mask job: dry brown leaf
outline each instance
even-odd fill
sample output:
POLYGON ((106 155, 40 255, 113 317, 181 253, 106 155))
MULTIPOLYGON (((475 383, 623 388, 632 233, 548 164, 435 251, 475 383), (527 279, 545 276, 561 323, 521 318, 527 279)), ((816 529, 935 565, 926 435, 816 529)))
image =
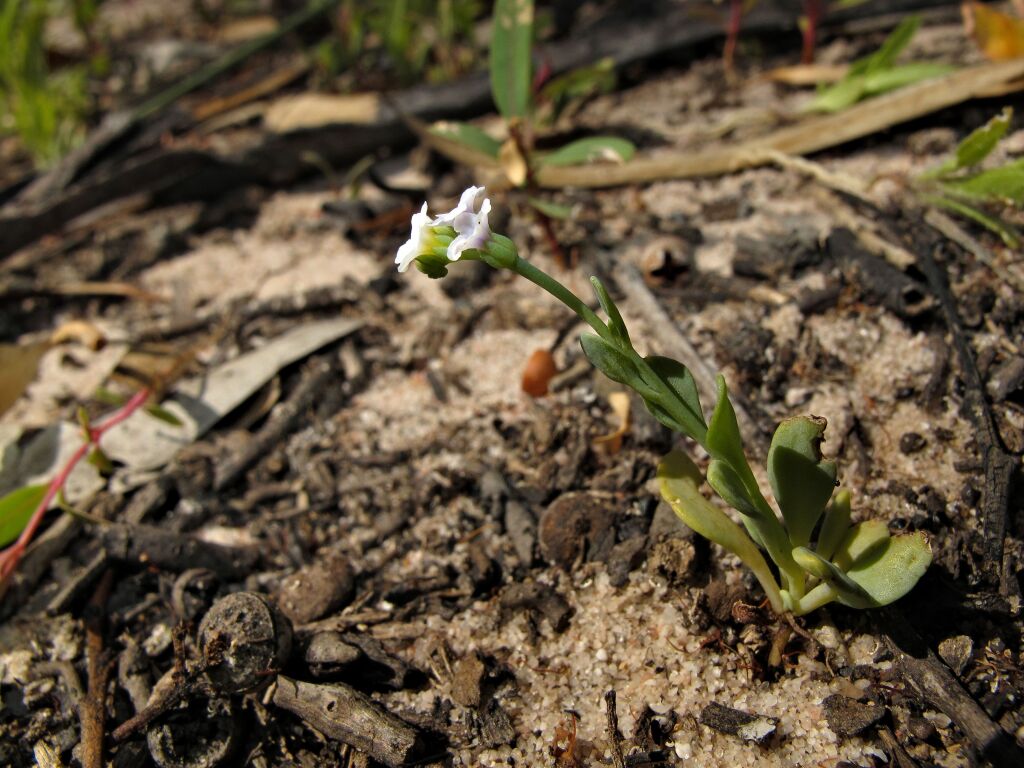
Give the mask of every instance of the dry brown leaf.
POLYGON ((779 67, 771 70, 763 76, 773 82, 796 86, 812 86, 821 83, 832 83, 837 82, 845 76, 849 68, 848 65, 803 64, 798 65, 779 67))
POLYGON ((256 15, 227 21, 219 25, 216 38, 219 42, 232 44, 239 43, 272 34, 278 30, 279 24, 277 19, 269 15, 256 15))
POLYGON ((0 344, 0 415, 6 412, 21 396, 34 379, 37 373, 40 360, 45 352, 53 345, 48 341, 25 344, 0 344))
POLYGON ((333 95, 313 93, 303 93, 277 99, 268 107, 264 115, 264 125, 268 130, 279 133, 316 128, 334 124, 351 124, 372 125, 380 119, 381 100, 378 94, 368 93, 345 95, 333 95))
POLYGON ((533 397, 542 397, 548 393, 550 380, 557 374, 557 367, 551 354, 547 349, 537 349, 532 353, 523 370, 521 387, 523 391, 533 397))
POLYGON ((94 351, 102 347, 106 339, 105 334, 96 325, 83 320, 75 320, 64 323, 52 332, 49 340, 51 345, 61 344, 70 341, 75 341, 94 351))
POLYGON ((216 97, 204 102, 193 109, 193 116, 199 122, 238 108, 244 105, 275 93, 309 70, 309 61, 299 60, 274 69, 269 75, 232 94, 222 97, 216 97))
POLYGON ((621 449, 623 439, 630 426, 631 401, 628 393, 621 391, 615 391, 608 395, 609 404, 619 423, 614 431, 608 434, 595 438, 593 442, 595 447, 605 451, 609 455, 616 455, 621 449))
POLYGON ((1024 56, 1024 20, 993 9, 979 2, 964 2, 961 6, 965 30, 968 36, 972 37, 986 57, 994 61, 1008 60, 1024 56))

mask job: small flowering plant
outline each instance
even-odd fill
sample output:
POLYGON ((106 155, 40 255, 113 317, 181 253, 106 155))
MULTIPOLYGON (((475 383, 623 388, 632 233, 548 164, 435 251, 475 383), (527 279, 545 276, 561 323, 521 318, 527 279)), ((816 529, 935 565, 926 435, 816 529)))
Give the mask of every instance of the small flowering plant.
POLYGON ((706 479, 688 455, 674 450, 661 461, 658 474, 661 495, 686 525, 738 556, 753 571, 775 612, 802 615, 833 601, 858 609, 886 605, 905 595, 926 571, 932 557, 928 538, 921 532, 892 536, 882 521, 851 522, 851 494, 844 489, 836 493, 837 465, 822 458, 820 447, 827 422, 820 417, 800 416, 783 421, 773 436, 767 458, 767 474, 782 518, 765 498, 745 456, 737 420, 723 376, 717 377, 718 398, 709 420, 705 418, 692 373, 678 361, 655 355, 641 356, 633 346, 622 316, 599 279, 590 278, 606 319, 602 319, 586 303, 559 282, 521 257, 511 239, 489 231, 490 204, 481 187, 470 187, 451 212, 429 219, 426 205, 413 217, 411 238, 399 249, 396 263, 402 272, 412 263, 433 279, 445 276, 451 263, 467 259, 478 259, 497 269, 510 269, 566 303, 594 332, 581 335, 581 347, 592 364, 613 380, 635 390, 658 421, 696 441, 710 456, 706 479), (700 489, 705 481, 741 515, 742 527, 704 497, 700 489))

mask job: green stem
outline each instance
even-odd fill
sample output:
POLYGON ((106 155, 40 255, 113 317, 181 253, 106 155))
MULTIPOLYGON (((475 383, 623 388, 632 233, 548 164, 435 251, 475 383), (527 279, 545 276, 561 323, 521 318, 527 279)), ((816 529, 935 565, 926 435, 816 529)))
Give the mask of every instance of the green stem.
POLYGON ((836 599, 837 593, 830 584, 822 582, 798 599, 794 598, 790 593, 783 591, 782 597, 787 608, 796 616, 804 615, 836 599))
POLYGON ((560 282, 524 259, 520 257, 511 268, 516 273, 543 289, 569 307, 584 321, 593 328, 602 339, 614 343, 607 326, 586 303, 560 282))

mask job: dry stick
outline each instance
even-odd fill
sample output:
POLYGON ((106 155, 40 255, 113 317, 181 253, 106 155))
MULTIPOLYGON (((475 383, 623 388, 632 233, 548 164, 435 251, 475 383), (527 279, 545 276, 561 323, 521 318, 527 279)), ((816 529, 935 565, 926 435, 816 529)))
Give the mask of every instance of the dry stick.
POLYGON ((268 422, 260 431, 243 449, 217 470, 214 482, 214 490, 218 492, 233 484, 251 466, 281 440, 283 436, 292 430, 305 410, 311 406, 336 374, 334 366, 324 359, 316 359, 303 373, 301 381, 288 401, 273 412, 268 422))
POLYGON ((103 768, 103 745, 105 725, 107 685, 112 667, 104 652, 104 607, 113 582, 113 571, 107 570, 88 605, 86 619, 86 629, 88 684, 87 693, 80 706, 82 761, 83 768, 103 768))
POLYGON ((956 351, 965 385, 963 406, 974 425, 979 450, 981 454, 985 473, 982 500, 982 533, 981 572, 987 584, 998 587, 1001 594, 1009 595, 1015 581, 1010 573, 1005 551, 1005 541, 1010 504, 1011 483, 1018 466, 1017 460, 1004 449, 987 399, 985 386, 971 350, 948 285, 948 278, 933 256, 933 251, 943 250, 946 242, 925 236, 923 240, 931 246, 918 249, 918 265, 939 302, 956 351))
POLYGON ((719 175, 770 163, 770 151, 802 155, 841 145, 984 94, 990 88, 1024 76, 1024 59, 1003 62, 988 63, 967 68, 860 103, 839 113, 807 119, 759 138, 726 147, 710 148, 697 152, 669 153, 637 158, 620 165, 608 164, 560 167, 546 166, 537 170, 536 179, 540 186, 557 188, 571 186, 596 188, 671 179, 719 175))
POLYGON ((952 673, 923 642, 901 613, 890 606, 884 610, 883 617, 888 628, 884 641, 894 656, 899 670, 904 678, 924 700, 948 716, 976 748, 982 761, 990 762, 996 768, 1016 768, 1024 764, 1024 753, 1015 744, 1012 738, 996 724, 962 686, 952 673))
POLYGON ((612 749, 612 755, 615 768, 625 768, 625 760, 622 748, 622 737, 618 725, 618 719, 616 707, 616 693, 613 688, 605 693, 604 698, 606 708, 607 724, 607 730, 612 749))

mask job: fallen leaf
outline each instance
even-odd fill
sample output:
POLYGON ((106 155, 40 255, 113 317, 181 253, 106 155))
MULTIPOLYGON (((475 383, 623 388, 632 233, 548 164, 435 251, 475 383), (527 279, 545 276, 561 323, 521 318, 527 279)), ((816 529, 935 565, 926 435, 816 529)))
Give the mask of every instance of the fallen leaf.
POLYGON ((268 130, 278 133, 317 128, 334 124, 374 124, 379 118, 382 105, 379 95, 372 93, 333 95, 313 93, 303 93, 277 99, 267 109, 264 115, 264 125, 268 130))
POLYGON ((615 430, 608 434, 595 438, 593 442, 596 447, 600 448, 610 455, 616 455, 621 449, 622 441, 630 426, 630 412, 631 408, 629 395, 623 391, 615 391, 608 395, 609 404, 619 423, 615 430))
POLYGON ((91 350, 95 351, 101 348, 105 342, 105 333, 94 324, 81 320, 67 321, 53 331, 50 337, 50 343, 54 345, 72 341, 76 341, 91 350))
POLYGON ((994 61, 1008 60, 1024 56, 1024 20, 993 9, 979 2, 964 2, 961 7, 966 35, 973 38, 987 58, 994 61))
POLYGON ((557 374, 557 368, 550 352, 546 349, 537 349, 532 353, 523 370, 521 389, 531 397, 541 397, 547 394, 550 381, 557 374))
POLYGON ((510 138, 501 147, 499 154, 499 163, 510 183, 515 187, 523 186, 527 180, 528 172, 527 160, 520 151, 516 141, 510 138))
POLYGON ((36 376, 41 358, 51 346, 51 341, 46 341, 20 345, 12 344, 0 344, 0 414, 6 412, 21 396, 36 376))
POLYGON ((812 86, 822 83, 832 83, 837 82, 845 77, 849 69, 849 65, 802 64, 800 65, 778 67, 767 72, 764 77, 770 81, 794 86, 812 86))

